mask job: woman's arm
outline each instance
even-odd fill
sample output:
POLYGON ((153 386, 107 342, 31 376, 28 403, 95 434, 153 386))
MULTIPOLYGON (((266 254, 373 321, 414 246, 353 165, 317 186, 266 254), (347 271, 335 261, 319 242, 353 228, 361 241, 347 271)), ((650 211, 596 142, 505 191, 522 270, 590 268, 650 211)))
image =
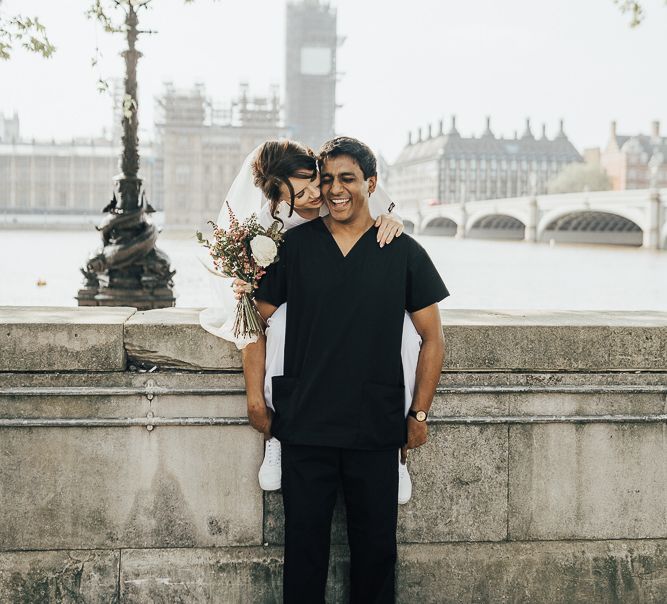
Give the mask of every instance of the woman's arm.
MULTIPOLYGON (((264 396, 264 388, 266 353, 266 336, 261 334, 257 342, 246 346, 242 351, 244 376, 246 387, 247 407, 248 417, 252 428, 270 437, 271 423, 271 413, 266 404, 264 396)), ((278 308, 262 300, 256 300, 258 311, 266 323, 278 308)))
POLYGON ((402 220, 390 214, 381 214, 376 220, 375 225, 378 229, 377 240, 381 248, 386 244, 389 244, 394 238, 399 236, 403 233, 404 227, 402 220))
POLYGON ((369 212, 376 221, 375 225, 378 229, 377 240, 381 247, 391 242, 394 238, 399 236, 403 233, 404 227, 402 219, 396 210, 396 204, 392 202, 382 187, 378 186, 376 190, 369 198, 369 212))

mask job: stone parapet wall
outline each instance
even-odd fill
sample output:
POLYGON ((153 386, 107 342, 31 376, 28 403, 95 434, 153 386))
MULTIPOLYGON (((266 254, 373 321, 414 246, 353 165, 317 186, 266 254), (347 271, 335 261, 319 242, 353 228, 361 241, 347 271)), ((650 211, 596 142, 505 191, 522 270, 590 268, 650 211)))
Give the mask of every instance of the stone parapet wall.
MULTIPOLYGON (((282 527, 280 493, 263 494, 256 481, 263 441, 247 424, 239 354, 232 346, 200 329, 194 308, 138 312, 130 308, 0 308, 0 602, 280 602, 282 527)), ((398 602, 667 602, 667 313, 506 312, 453 311, 442 314, 448 354, 432 410, 429 444, 410 454, 414 498, 399 510, 398 602)), ((343 511, 336 509, 330 579, 330 602, 345 601, 347 563, 343 511)))

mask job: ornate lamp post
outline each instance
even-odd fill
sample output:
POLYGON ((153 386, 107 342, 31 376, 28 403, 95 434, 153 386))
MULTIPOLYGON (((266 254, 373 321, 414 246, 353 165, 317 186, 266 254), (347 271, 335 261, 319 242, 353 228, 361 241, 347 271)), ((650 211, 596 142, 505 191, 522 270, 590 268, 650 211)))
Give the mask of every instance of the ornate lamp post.
POLYGON ((123 128, 122 142, 121 173, 114 178, 114 191, 112 201, 102 210, 106 215, 96 228, 102 235, 102 246, 90 255, 84 268, 80 269, 85 278, 84 287, 78 291, 77 299, 80 306, 132 306, 142 310, 175 306, 172 277, 176 272, 170 268, 170 260, 166 254, 155 246, 159 231, 148 216, 155 211, 146 200, 141 180, 138 176, 139 164, 138 141, 138 113, 136 67, 141 54, 135 47, 139 32, 137 15, 132 0, 127 3, 125 26, 128 49, 123 52, 126 69, 122 124, 123 128))

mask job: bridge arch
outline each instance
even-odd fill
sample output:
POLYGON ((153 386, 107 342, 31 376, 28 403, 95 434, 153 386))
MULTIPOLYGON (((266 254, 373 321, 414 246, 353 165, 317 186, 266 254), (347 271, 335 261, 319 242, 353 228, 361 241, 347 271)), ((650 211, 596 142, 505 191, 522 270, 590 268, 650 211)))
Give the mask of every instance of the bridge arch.
POLYGON ((525 237, 525 222, 516 216, 506 213, 502 213, 498 212, 470 217, 466 231, 466 237, 472 238, 491 239, 514 240, 523 240, 525 237))
POLYGON ((456 235, 458 226, 456 222, 449 217, 437 216, 426 220, 421 231, 421 235, 433 235, 448 236, 452 237, 456 235))
POLYGON ((625 212, 587 209, 583 210, 576 210, 571 209, 551 213, 543 217, 538 228, 538 240, 575 243, 590 243, 641 246, 643 242, 643 231, 639 220, 634 216, 628 217, 625 212))
POLYGON ((643 230, 645 230, 645 225, 646 215, 642 210, 630 208, 601 206, 592 207, 586 206, 580 206, 558 207, 542 213, 539 220, 537 228, 537 233, 538 239, 546 228, 557 219, 569 214, 580 212, 599 212, 617 215, 637 224, 643 230))

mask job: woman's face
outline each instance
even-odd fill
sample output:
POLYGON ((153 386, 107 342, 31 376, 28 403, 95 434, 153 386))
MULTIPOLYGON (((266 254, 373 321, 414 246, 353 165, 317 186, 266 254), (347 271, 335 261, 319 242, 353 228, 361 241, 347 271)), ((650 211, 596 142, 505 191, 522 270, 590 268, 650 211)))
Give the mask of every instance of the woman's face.
MULTIPOLYGON (((304 170, 289 178, 295 194, 294 201, 294 207, 301 210, 316 209, 320 208, 323 204, 323 200, 320 193, 320 182, 319 171, 313 180, 311 172, 304 170)), ((290 196, 290 191, 284 183, 281 187, 281 199, 289 204, 290 196)))

